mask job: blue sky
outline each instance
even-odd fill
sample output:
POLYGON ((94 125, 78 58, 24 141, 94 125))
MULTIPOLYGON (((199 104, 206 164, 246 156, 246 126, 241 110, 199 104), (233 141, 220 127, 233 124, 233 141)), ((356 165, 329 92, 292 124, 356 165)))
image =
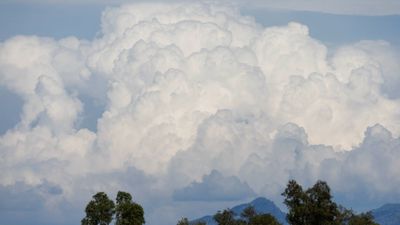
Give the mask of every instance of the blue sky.
POLYGON ((375 208, 387 202, 399 202, 400 128, 400 60, 400 5, 395 1, 282 1, 280 6, 273 1, 236 1, 236 5, 219 2, 179 2, 171 1, 152 3, 117 1, 96 3, 92 1, 74 2, 36 0, 32 2, 21 0, 0 2, 0 102, 3 106, 0 115, 0 209, 1 224, 77 224, 82 217, 84 205, 96 191, 107 191, 113 198, 119 189, 129 191, 145 208, 147 225, 172 225, 182 216, 194 218, 261 196, 271 199, 284 210, 280 194, 289 179, 295 179, 307 187, 320 178, 329 182, 338 202, 360 211, 375 208))
POLYGON ((61 38, 72 35, 89 39, 93 38, 99 30, 101 13, 105 6, 103 5, 77 5, 51 4, 13 3, 1 3, 1 25, 2 29, 0 38, 4 41, 6 39, 16 35, 29 35, 50 36, 56 38, 61 38))
MULTIPOLYGON (((0 24, 2 28, 0 35, 0 40, 4 40, 15 35, 31 35, 50 36, 56 38, 62 38, 71 35, 87 39, 92 39, 99 32, 101 13, 108 4, 66 4, 26 3, 2 3, 0 10, 0 24)), ((297 21, 306 25, 310 28, 312 36, 327 43, 337 44, 350 43, 365 39, 372 40, 376 40, 380 39, 388 41, 399 46, 399 40, 400 32, 398 28, 400 25, 400 15, 381 15, 377 16, 365 15, 347 15, 317 12, 313 11, 292 11, 279 9, 257 8, 244 8, 242 13, 254 16, 258 22, 266 26, 284 25, 291 21, 297 21)))

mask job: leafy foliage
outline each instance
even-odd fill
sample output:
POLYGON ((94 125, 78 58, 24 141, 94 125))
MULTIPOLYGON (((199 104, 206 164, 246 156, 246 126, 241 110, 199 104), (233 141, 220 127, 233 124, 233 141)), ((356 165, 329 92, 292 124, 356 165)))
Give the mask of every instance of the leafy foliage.
POLYGON ((218 211, 214 216, 214 220, 219 224, 217 225, 232 225, 236 224, 236 220, 235 220, 233 211, 230 210, 230 209, 226 209, 221 212, 222 211, 218 211))
POLYGON ((243 218, 248 221, 252 218, 257 215, 257 213, 255 209, 253 208, 255 207, 250 206, 248 207, 246 207, 241 214, 242 218, 243 218))
POLYGON ((299 185, 296 181, 292 180, 288 183, 286 190, 281 194, 285 197, 284 204, 288 206, 289 211, 287 215, 287 220, 290 224, 295 225, 306 225, 307 221, 307 217, 306 219, 308 213, 306 208, 307 200, 307 196, 300 185, 299 185))
POLYGON ((93 200, 90 201, 86 207, 85 211, 86 213, 86 217, 82 219, 81 224, 84 225, 107 225, 111 223, 113 217, 115 205, 113 201, 109 199, 107 195, 103 192, 99 192, 93 196, 93 200))
POLYGON ((144 215, 144 211, 142 207, 138 204, 132 201, 132 197, 129 193, 125 192, 119 191, 117 195, 116 204, 117 202, 115 213, 116 211, 116 225, 141 225, 145 223, 144 215))
POLYGON ((217 212, 214 216, 214 220, 216 221, 218 225, 280 225, 280 224, 276 219, 276 218, 269 214, 258 214, 252 206, 248 206, 250 207, 245 208, 241 214, 241 218, 236 219, 234 214, 231 210, 227 209, 221 212, 221 211, 217 212))
POLYGON ((189 225, 189 222, 187 218, 182 218, 182 219, 178 221, 177 225, 189 225))
POLYGON ((251 225, 282 225, 270 214, 259 214, 261 215, 256 215, 250 219, 248 224, 251 225))
POLYGON ((306 191, 307 201, 306 210, 308 211, 307 224, 311 225, 330 224, 328 225, 340 224, 340 221, 337 219, 340 217, 340 213, 338 207, 336 203, 332 201, 332 196, 330 193, 330 189, 326 182, 318 181, 314 186, 306 191))
POLYGON ((295 181, 291 179, 282 195, 285 197, 284 204, 288 207, 289 211, 287 215, 287 221, 292 225, 379 225, 373 221, 373 217, 371 213, 366 213, 358 215, 354 214, 353 211, 349 210, 337 205, 332 199, 329 187, 326 182, 319 181, 312 187, 304 191, 300 185, 295 181))
POLYGON ((109 199, 107 195, 103 192, 98 192, 88 204, 85 209, 86 215, 81 221, 81 225, 107 225, 111 223, 115 213, 115 225, 141 225, 145 223, 144 216, 144 211, 142 207, 138 204, 132 201, 132 196, 128 193, 119 191, 117 195, 116 201, 117 205, 115 205, 113 201, 109 199))
POLYGON ((358 215, 355 215, 353 214, 348 221, 347 225, 379 225, 378 223, 374 222, 374 217, 373 217, 371 212, 366 212, 368 213, 362 213, 358 215))
MULTIPOLYGON (((290 180, 286 188, 282 194, 285 198, 284 203, 288 208, 287 221, 292 225, 380 225, 375 222, 371 212, 364 213, 357 215, 353 211, 336 204, 332 199, 329 186, 325 181, 318 181, 310 188, 304 191, 302 187, 295 180, 290 180)), ((98 192, 88 204, 85 209, 86 215, 81 221, 81 225, 109 225, 112 221, 115 213, 115 225, 143 225, 145 222, 144 215, 144 211, 141 205, 134 202, 130 193, 119 191, 116 200, 116 205, 108 197, 104 192, 98 192)), ((281 225, 272 214, 258 214, 251 205, 243 210, 239 218, 237 218, 234 212, 229 209, 217 212, 213 217, 218 225, 281 225)), ((177 225, 206 225, 206 222, 201 222, 192 223, 185 217, 178 221, 177 225)))
POLYGON ((187 218, 182 218, 182 219, 178 221, 177 225, 206 225, 206 222, 201 221, 195 222, 191 222, 191 224, 187 218))

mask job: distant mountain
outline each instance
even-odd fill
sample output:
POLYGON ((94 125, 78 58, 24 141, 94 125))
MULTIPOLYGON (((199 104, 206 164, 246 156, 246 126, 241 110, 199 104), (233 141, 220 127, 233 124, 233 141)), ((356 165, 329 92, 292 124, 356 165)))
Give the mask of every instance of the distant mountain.
MULTIPOLYGON (((241 214, 243 210, 249 206, 253 206, 257 213, 269 213, 275 217, 279 222, 285 225, 289 224, 285 221, 286 214, 279 209, 273 202, 263 197, 259 197, 248 203, 242 204, 235 206, 231 209, 235 214, 237 218, 240 218, 240 214, 241 214)), ((381 225, 400 225, 400 204, 386 204, 381 207, 371 211, 374 217, 374 220, 381 225)), ((192 224, 199 221, 204 221, 208 225, 217 225, 214 220, 212 215, 208 215, 191 221, 191 225, 192 224)))
MULTIPOLYGON (((249 206, 253 206, 257 213, 268 213, 274 216, 279 222, 283 224, 287 224, 285 220, 285 218, 286 214, 281 211, 273 202, 265 198, 261 197, 259 197, 248 203, 243 204, 235 206, 231 209, 235 214, 239 219, 239 217, 243 210, 249 206)), ((217 225, 215 221, 214 220, 212 215, 208 215, 194 220, 190 222, 193 223, 200 221, 203 221, 207 223, 207 225, 217 225)))
POLYGON ((400 225, 400 204, 386 204, 381 207, 377 209, 372 210, 372 213, 375 219, 375 221, 381 225, 400 225))

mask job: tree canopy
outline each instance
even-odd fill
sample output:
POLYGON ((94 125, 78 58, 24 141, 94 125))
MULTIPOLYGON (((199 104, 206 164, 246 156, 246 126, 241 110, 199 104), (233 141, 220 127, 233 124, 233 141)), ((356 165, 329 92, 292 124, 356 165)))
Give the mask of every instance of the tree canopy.
POLYGON ((115 225, 141 225, 145 223, 144 215, 144 211, 142 206, 132 201, 132 197, 129 193, 125 192, 119 191, 117 195, 116 202, 116 206, 114 203, 104 192, 99 192, 93 196, 93 198, 88 204, 85 209, 86 215, 81 221, 81 225, 107 225, 111 223, 115 214, 115 225))
POLYGON ((189 220, 186 218, 182 218, 182 219, 178 221, 177 225, 189 225, 189 220))
POLYGON ((226 209, 221 212, 222 211, 218 211, 213 217, 215 221, 216 221, 218 225, 233 225, 237 222, 234 217, 234 212, 229 209, 226 209))
POLYGON ((318 181, 310 188, 305 191, 303 189, 296 181, 290 180, 288 183, 286 188, 282 194, 285 198, 283 203, 288 207, 289 211, 287 215, 287 220, 289 224, 294 225, 373 225, 379 225, 374 222, 372 214, 368 213, 357 215, 354 212, 336 204, 332 199, 333 198, 330 192, 330 189, 327 183, 323 181, 318 181))
MULTIPOLYGON (((288 207, 288 212, 286 217, 287 221, 290 225, 378 225, 370 212, 358 214, 335 203, 331 194, 330 188, 326 182, 322 181, 318 181, 311 187, 305 190, 294 180, 290 180, 282 194, 285 198, 283 203, 288 207)), ((144 213, 142 206, 133 201, 131 194, 127 192, 119 191, 116 198, 116 204, 103 192, 99 192, 91 197, 93 198, 87 205, 85 209, 86 216, 81 220, 81 225, 109 225, 113 220, 115 215, 115 225, 141 225, 145 224, 144 213)), ((218 225, 281 225, 273 215, 267 213, 259 214, 251 205, 243 210, 238 217, 230 208, 218 212, 212 217, 218 225)), ((206 225, 206 222, 190 222, 186 217, 178 221, 177 225, 206 225)))
POLYGON ((217 223, 219 225, 281 225, 276 219, 275 217, 270 214, 267 213, 263 214, 258 214, 254 208, 254 207, 250 206, 246 208, 245 208, 238 219, 237 216, 236 218, 234 212, 229 209, 223 210, 224 211, 219 211, 215 214, 213 218, 217 223))
POLYGON ((275 217, 270 214, 259 214, 261 215, 256 215, 249 220, 248 225, 281 225, 275 218, 275 217))
POLYGON ((144 211, 142 207, 138 204, 132 201, 132 197, 129 193, 125 192, 119 191, 117 195, 116 202, 117 203, 115 211, 116 213, 116 225, 141 225, 145 223, 144 215, 144 211))
POLYGON ((113 217, 115 205, 113 201, 109 199, 107 195, 103 192, 98 192, 98 193, 94 195, 92 200, 90 201, 86 207, 85 211, 86 213, 86 217, 82 219, 81 223, 83 224, 81 225, 107 225, 111 223, 113 217))

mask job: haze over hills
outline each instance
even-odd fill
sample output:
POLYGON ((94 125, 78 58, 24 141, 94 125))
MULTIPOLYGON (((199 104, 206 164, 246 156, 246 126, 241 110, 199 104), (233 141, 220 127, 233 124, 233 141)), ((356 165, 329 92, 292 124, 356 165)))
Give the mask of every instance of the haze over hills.
MULTIPOLYGON (((248 206, 253 206, 257 213, 268 213, 274 216, 281 224, 287 225, 285 217, 285 213, 280 210, 275 204, 275 203, 263 197, 259 197, 248 203, 241 204, 233 207, 231 209, 237 217, 240 217, 241 212, 248 206)), ((400 204, 386 204, 381 207, 376 209, 371 210, 376 222, 382 225, 400 225, 400 204)), ((213 215, 208 215, 191 221, 191 223, 199 222, 201 221, 206 222, 207 225, 217 225, 213 218, 213 215)))
MULTIPOLYGON (((272 215, 281 223, 286 225, 287 224, 285 218, 285 213, 280 210, 273 202, 263 197, 259 197, 248 203, 241 204, 233 207, 231 209, 237 217, 241 217, 240 216, 244 209, 250 206, 253 206, 257 213, 268 213, 272 215)), ((209 215, 193 220, 192 223, 203 221, 207 223, 207 225, 217 225, 217 224, 213 218, 213 215, 209 215)))
POLYGON ((376 222, 382 225, 396 225, 400 224, 400 204, 386 204, 381 207, 373 210, 372 209, 372 213, 374 217, 376 222))

